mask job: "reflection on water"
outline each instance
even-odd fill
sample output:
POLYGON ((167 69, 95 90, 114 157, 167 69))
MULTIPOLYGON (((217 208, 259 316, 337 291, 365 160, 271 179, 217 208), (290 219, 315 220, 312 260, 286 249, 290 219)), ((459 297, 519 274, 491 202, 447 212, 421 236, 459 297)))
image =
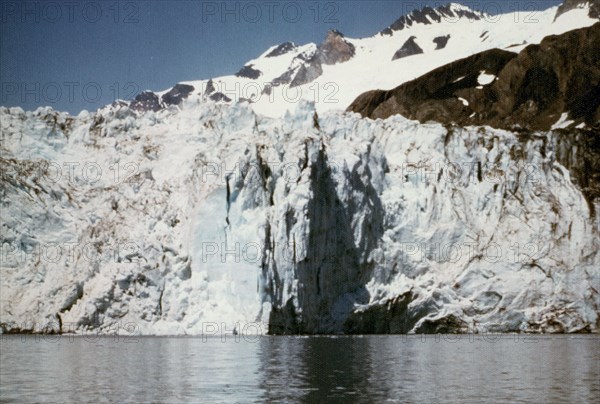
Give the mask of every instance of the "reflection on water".
POLYGON ((235 340, 231 336, 224 342, 219 338, 141 338, 136 340, 101 338, 91 341, 82 338, 18 336, 2 336, 0 347, 0 401, 117 402, 372 402, 597 402, 600 398, 600 339, 596 336, 501 336, 493 340, 466 335, 457 337, 423 336, 307 337, 257 337, 235 340))

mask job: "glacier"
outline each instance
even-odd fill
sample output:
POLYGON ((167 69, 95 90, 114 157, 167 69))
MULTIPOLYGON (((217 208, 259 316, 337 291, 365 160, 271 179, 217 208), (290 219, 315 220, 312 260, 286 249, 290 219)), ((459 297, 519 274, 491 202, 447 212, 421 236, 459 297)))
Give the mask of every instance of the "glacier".
POLYGON ((215 332, 267 334, 483 332, 598 332, 600 325, 600 201, 587 199, 568 167, 583 147, 573 142, 564 146, 564 129, 527 133, 482 127, 462 127, 412 121, 396 115, 384 120, 362 119, 357 113, 316 112, 314 103, 300 101, 280 119, 259 115, 247 101, 226 105, 189 99, 176 108, 140 114, 120 104, 73 116, 44 107, 30 113, 17 108, 0 108, 1 228, 0 328, 3 332, 86 333, 110 334, 121 329, 140 335, 197 335, 215 332))

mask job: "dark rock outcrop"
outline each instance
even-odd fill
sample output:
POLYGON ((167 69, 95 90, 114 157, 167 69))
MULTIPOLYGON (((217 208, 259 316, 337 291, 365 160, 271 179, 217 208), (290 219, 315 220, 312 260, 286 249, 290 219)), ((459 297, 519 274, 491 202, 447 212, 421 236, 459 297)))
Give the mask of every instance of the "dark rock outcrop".
POLYGON ((448 35, 442 36, 437 37, 433 39, 433 41, 436 45, 436 50, 443 49, 445 48, 450 38, 450 37, 449 33, 448 35))
MULTIPOLYGON (((297 70, 294 78, 289 85, 292 87, 298 86, 312 82, 322 74, 322 64, 331 65, 348 61, 355 55, 355 46, 345 40, 343 34, 336 30, 331 30, 322 44, 318 47, 316 52, 305 61, 297 70)), ((302 58, 301 54, 298 58, 302 58)))
POLYGON ((344 39, 344 35, 340 32, 336 30, 330 30, 324 42, 319 46, 318 53, 318 57, 320 62, 327 65, 331 65, 344 62, 349 60, 355 55, 355 46, 344 39))
POLYGON ((245 66, 241 69, 234 75, 237 77, 242 77, 252 79, 254 80, 259 78, 262 74, 261 70, 255 69, 251 66, 253 65, 249 65, 245 66))
POLYGON ((269 95, 272 93, 273 85, 271 84, 266 84, 263 90, 262 89, 262 94, 269 95))
POLYGON ((571 179, 580 189, 588 204, 592 217, 597 217, 600 213, 596 211, 594 201, 600 201, 600 130, 564 129, 566 130, 557 130, 550 143, 544 146, 549 150, 551 150, 557 161, 563 166, 569 170, 571 179))
POLYGON ((275 85, 288 84, 293 80, 294 76, 294 74, 299 70, 297 69, 293 70, 289 70, 285 72, 284 73, 273 80, 272 79, 272 84, 275 85))
POLYGON ((361 113, 364 117, 379 118, 386 118, 395 114, 400 114, 413 119, 417 119, 422 121, 435 120, 442 122, 452 122, 458 116, 468 115, 468 111, 463 111, 463 105, 455 94, 461 91, 478 86, 477 78, 482 70, 492 74, 497 74, 517 54, 496 49, 492 49, 452 63, 434 70, 427 74, 389 91, 375 90, 362 94, 350 105, 349 110, 361 113))
POLYGON ((416 37, 412 35, 403 45, 401 48, 396 51, 392 58, 392 61, 417 54, 421 54, 424 52, 415 41, 416 37))
MULTIPOLYGON (((286 84, 290 84, 300 72, 301 67, 306 69, 303 65, 294 69, 290 69, 286 71, 282 74, 274 79, 268 84, 263 88, 262 94, 270 95, 273 87, 275 87, 286 84)), ((307 72, 303 72, 298 78, 292 87, 294 86, 301 85, 305 83, 303 80, 308 80, 311 75, 307 72)), ((317 77, 322 73, 319 73, 313 76, 317 77)), ((320 65, 317 66, 320 68, 320 65)))
POLYGON ((343 34, 335 30, 329 31, 325 40, 319 45, 314 53, 310 54, 301 54, 296 57, 292 63, 295 67, 285 72, 273 81, 273 85, 286 84, 290 83, 290 87, 300 86, 311 82, 323 74, 322 65, 331 65, 348 61, 355 55, 355 46, 343 38, 343 34), (303 61, 298 66, 298 60, 303 61))
POLYGON ((296 47, 294 43, 290 42, 286 42, 279 45, 266 55, 265 57, 276 57, 287 53, 295 49, 296 47))
POLYGON ((193 92, 195 88, 193 86, 184 84, 176 84, 171 90, 166 93, 161 97, 163 102, 167 105, 178 105, 193 92))
POLYGON ((296 72, 295 78, 291 81, 290 86, 293 87, 300 86, 311 82, 320 77, 323 72, 321 62, 314 60, 300 66, 296 72))
POLYGON ((149 91, 145 91, 137 95, 130 105, 130 108, 136 111, 141 112, 152 111, 156 112, 162 109, 166 106, 173 105, 178 105, 196 89, 193 86, 184 84, 176 84, 173 88, 159 98, 154 92, 149 91))
POLYGON ((574 30, 558 36, 550 36, 544 39, 540 45, 529 45, 520 54, 494 49, 477 54, 441 67, 389 91, 376 90, 361 94, 347 109, 372 118, 385 118, 397 113, 422 122, 432 120, 447 124, 470 125, 488 125, 499 128, 510 129, 549 130, 565 112, 575 125, 583 122, 592 127, 600 127, 600 35, 600 22, 591 27, 574 30), (481 72, 498 77, 487 86, 477 82, 481 72))
POLYGON ((270 84, 265 87, 264 94, 270 94, 271 88, 277 86, 285 84, 289 84, 293 82, 292 87, 302 85, 310 82, 322 74, 322 70, 317 48, 314 52, 308 52, 301 53, 294 57, 291 63, 291 67, 279 76, 272 80, 270 84))
POLYGON ((209 98, 213 101, 218 102, 222 101, 223 102, 230 102, 231 100, 230 98, 221 92, 216 92, 209 96, 209 98))
POLYGON ((159 98, 156 94, 150 91, 144 91, 136 96, 134 100, 130 103, 130 108, 136 111, 141 112, 153 111, 155 112, 161 109, 159 98))
POLYGON ((216 91, 213 80, 211 78, 207 83, 205 90, 205 94, 209 95, 215 92, 216 91))

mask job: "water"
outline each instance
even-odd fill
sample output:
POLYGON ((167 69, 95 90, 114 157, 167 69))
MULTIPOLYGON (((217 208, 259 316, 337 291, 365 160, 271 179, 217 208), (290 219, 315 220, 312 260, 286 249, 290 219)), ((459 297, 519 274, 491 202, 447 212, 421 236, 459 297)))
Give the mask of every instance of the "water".
POLYGON ((300 337, 247 337, 236 341, 229 335, 224 343, 220 338, 164 338, 114 339, 110 337, 89 341, 81 337, 65 337, 3 336, 0 346, 0 402, 192 402, 196 403, 225 402, 377 402, 451 403, 456 402, 533 402, 537 403, 600 402, 600 338, 596 336, 501 336, 494 339, 464 335, 455 337, 430 336, 300 337))

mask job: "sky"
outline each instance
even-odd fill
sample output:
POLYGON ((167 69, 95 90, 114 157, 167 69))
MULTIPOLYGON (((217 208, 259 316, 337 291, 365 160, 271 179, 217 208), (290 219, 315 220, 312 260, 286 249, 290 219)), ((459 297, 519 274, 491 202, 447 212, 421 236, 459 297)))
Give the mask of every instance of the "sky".
MULTIPOLYGON (((300 44, 321 42, 329 29, 336 29, 353 38, 370 36, 385 28, 402 15, 426 5, 441 5, 447 1, 403 1, 397 0, 375 1, 276 1, 189 1, 185 0, 105 1, 20 1, 0 0, 0 106, 19 106, 26 110, 48 105, 56 109, 76 114, 84 109, 92 111, 117 99, 131 99, 138 93, 147 89, 158 91, 171 87, 178 82, 211 78, 235 73, 248 61, 258 56, 271 46, 288 41, 300 44)), ((517 10, 540 10, 560 4, 561 0, 499 1, 484 0, 462 1, 458 2, 492 14, 517 10)))

